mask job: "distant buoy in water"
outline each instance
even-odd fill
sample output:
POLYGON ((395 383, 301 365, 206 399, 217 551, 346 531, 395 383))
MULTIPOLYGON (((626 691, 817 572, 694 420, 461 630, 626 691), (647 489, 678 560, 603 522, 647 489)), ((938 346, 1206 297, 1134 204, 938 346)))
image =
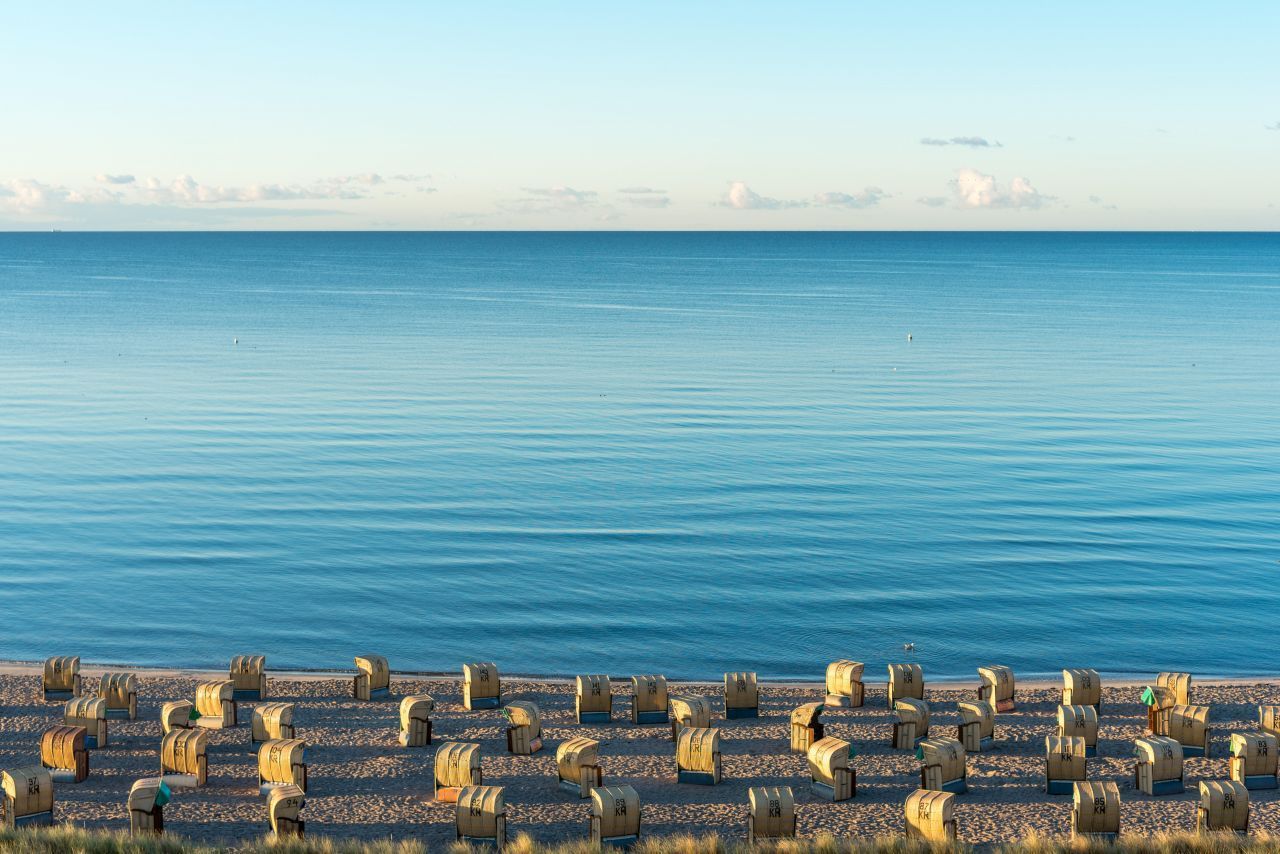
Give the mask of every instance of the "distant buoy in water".
POLYGON ((233 343, 237 345, 238 345, 238 337, 236 337, 233 339, 233 343))
POLYGON ((907 340, 912 342, 913 338, 913 337, 911 333, 907 333, 907 340))

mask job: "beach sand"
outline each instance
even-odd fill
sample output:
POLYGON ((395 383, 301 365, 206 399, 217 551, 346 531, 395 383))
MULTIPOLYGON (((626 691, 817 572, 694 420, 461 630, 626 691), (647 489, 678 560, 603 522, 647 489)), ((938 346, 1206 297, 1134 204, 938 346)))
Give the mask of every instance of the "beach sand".
MULTIPOLYGON (((629 683, 614 680, 614 722, 610 725, 575 725, 571 684, 546 680, 504 680, 504 700, 534 699, 543 711, 545 747, 533 756, 510 756, 505 749, 505 722, 500 710, 465 712, 458 678, 393 679, 391 699, 361 703, 351 698, 349 677, 271 677, 268 700, 295 702, 298 736, 308 741, 309 788, 304 816, 309 834, 345 839, 416 838, 434 846, 454 840, 454 806, 432 801, 432 764, 436 746, 446 741, 473 741, 482 744, 484 783, 505 786, 509 832, 551 842, 585 836, 590 804, 557 788, 555 746, 578 734, 598 739, 606 784, 630 784, 640 793, 645 835, 715 832, 732 839, 745 838, 746 792, 753 785, 792 786, 797 798, 798 834, 872 837, 901 832, 903 801, 918 786, 918 764, 912 753, 889 748, 891 725, 883 684, 868 683, 865 707, 824 712, 827 733, 856 744, 857 798, 837 805, 809 795, 805 757, 789 752, 789 714, 798 704, 823 699, 821 686, 761 686, 761 718, 724 721, 721 685, 673 686, 673 693, 700 693, 711 697, 722 739, 724 783, 714 787, 676 785, 669 726, 632 726, 629 717, 629 683), (433 747, 412 750, 397 745, 399 698, 423 691, 436 697, 433 747)), ((998 749, 968 756, 969 793, 956 799, 960 839, 973 842, 1009 841, 1028 835, 1067 836, 1071 798, 1043 794, 1044 736, 1053 733, 1060 691, 1042 684, 1018 687, 1018 710, 996 717, 998 749)), ((1258 704, 1280 704, 1280 684, 1237 681, 1193 686, 1193 702, 1211 705, 1212 757, 1187 759, 1185 794, 1148 799, 1133 788, 1132 740, 1144 733, 1146 712, 1135 686, 1105 688, 1098 757, 1088 761, 1090 780, 1115 780, 1121 789, 1123 834, 1194 830, 1198 782, 1227 777, 1226 741, 1231 731, 1256 729, 1258 704)), ((110 747, 92 752, 87 781, 56 786, 56 818, 91 828, 127 829, 125 799, 133 780, 158 773, 159 707, 170 699, 194 699, 197 676, 140 672, 139 720, 110 722, 110 747)), ((165 809, 166 831, 202 842, 227 843, 260 838, 267 830, 265 805, 257 794, 256 756, 249 749, 250 702, 240 704, 240 728, 210 732, 208 786, 179 792, 165 809)), ((0 769, 39 763, 39 734, 62 719, 62 704, 43 702, 35 669, 7 668, 0 680, 0 769)), ((928 688, 932 735, 955 735, 957 701, 974 698, 973 687, 928 688)), ((1276 791, 1253 791, 1251 831, 1280 833, 1280 798, 1276 791)), ((101 670, 85 667, 86 689, 101 670)))

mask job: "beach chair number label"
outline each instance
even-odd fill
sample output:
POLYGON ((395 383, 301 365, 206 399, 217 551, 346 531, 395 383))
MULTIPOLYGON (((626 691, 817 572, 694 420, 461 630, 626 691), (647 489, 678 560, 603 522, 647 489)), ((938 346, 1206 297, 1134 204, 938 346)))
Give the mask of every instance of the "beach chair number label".
POLYGON ((768 814, 770 818, 781 818, 781 808, 780 801, 776 799, 771 799, 769 802, 769 807, 768 814))
POLYGON ((1223 805, 1226 810, 1235 810, 1235 804, 1234 797, 1231 793, 1224 794, 1224 800, 1223 805))
POLYGON ((480 668, 478 672, 478 677, 480 682, 487 682, 489 678, 487 668, 480 668))
POLYGON ((1106 813, 1106 797, 1095 797, 1093 811, 1095 815, 1102 815, 1106 813))
POLYGON ((469 806, 469 812, 472 817, 480 817, 483 813, 483 808, 481 803, 479 803, 479 799, 475 799, 469 806))
POLYGON ((597 682, 591 682, 591 696, 601 696, 601 685, 597 682))
POLYGON ((625 800, 617 799, 614 803, 614 813, 615 817, 622 817, 627 815, 627 808, 625 800))

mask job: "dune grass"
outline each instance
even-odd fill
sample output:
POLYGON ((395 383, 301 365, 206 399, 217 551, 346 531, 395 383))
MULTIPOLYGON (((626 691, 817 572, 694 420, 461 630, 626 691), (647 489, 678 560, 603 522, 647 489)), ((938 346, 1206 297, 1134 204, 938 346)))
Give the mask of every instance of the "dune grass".
MULTIPOLYGON (((963 842, 930 844, 893 837, 866 840, 840 839, 830 836, 784 841, 768 846, 753 847, 741 842, 728 842, 716 836, 670 836, 646 838, 632 850, 637 854, 882 854, 969 854, 978 850, 1002 854, 1178 854, 1258 854, 1280 850, 1280 839, 1266 835, 1242 837, 1231 834, 1165 835, 1122 837, 1117 845, 1032 837, 1018 842, 976 848, 963 842)), ((288 841, 277 841, 264 836, 263 840, 232 847, 209 846, 170 835, 134 838, 124 834, 89 831, 67 826, 36 830, 0 830, 0 854, 226 854, 428 854, 428 847, 417 840, 385 840, 363 843, 331 840, 319 835, 288 841)), ((509 841, 504 854, 594 854, 601 849, 584 841, 544 845, 523 834, 509 841)), ((449 854, 470 854, 474 849, 458 844, 444 846, 449 854)))

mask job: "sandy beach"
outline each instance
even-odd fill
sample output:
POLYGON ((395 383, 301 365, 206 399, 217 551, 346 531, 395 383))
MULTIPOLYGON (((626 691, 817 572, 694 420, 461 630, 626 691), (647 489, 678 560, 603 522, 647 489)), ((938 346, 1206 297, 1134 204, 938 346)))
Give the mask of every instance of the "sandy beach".
MULTIPOLYGON (((550 842, 584 836, 589 802, 572 798, 556 786, 555 746, 580 734, 598 739, 606 783, 629 783, 640 793, 646 834, 717 833, 729 838, 744 838, 746 791, 752 785, 789 785, 797 792, 798 834, 872 837, 900 831, 903 801, 919 780, 914 755, 889 748, 891 723, 883 686, 869 682, 864 708, 824 712, 827 732, 856 745, 857 798, 837 805, 809 795, 804 757, 788 752, 789 713, 797 704, 822 699, 821 687, 815 686, 763 686, 760 719, 724 721, 721 685, 700 686, 712 698, 722 736, 724 783, 714 787, 675 784, 673 747, 667 726, 634 726, 629 722, 627 684, 615 679, 615 721, 610 725, 575 725, 571 686, 561 681, 504 680, 504 700, 534 699, 543 712, 545 747, 532 757, 507 754, 502 712, 463 710, 458 679, 392 679, 392 699, 363 703, 349 697, 350 680, 333 675, 270 679, 270 699, 297 703, 298 735, 307 740, 310 788, 304 814, 309 833, 347 839, 417 838, 432 846, 454 840, 454 806, 432 801, 432 764, 435 748, 409 749, 397 745, 399 697, 424 691, 436 697, 435 744, 455 740, 482 744, 484 782, 505 786, 510 830, 550 842)), ((1017 710, 997 717, 998 749, 969 756, 969 793, 960 798, 956 811, 961 839, 974 842, 1007 841, 1033 833, 1060 837, 1068 832, 1070 798, 1043 794, 1043 737, 1053 731, 1060 692, 1044 685, 1019 688, 1017 710)), ((1088 762, 1090 779, 1114 779, 1121 788, 1123 833, 1194 830, 1197 782, 1227 777, 1226 741, 1230 731, 1256 728, 1258 704, 1280 703, 1280 684, 1244 682, 1195 685, 1193 701, 1211 705, 1212 756, 1186 760, 1186 794, 1149 799, 1133 789, 1132 740, 1144 732, 1145 712, 1132 685, 1105 688, 1098 757, 1088 762)), ((57 786, 57 818, 90 828, 127 829, 124 801, 131 782, 158 771, 159 707, 166 700, 194 697, 197 675, 158 675, 140 671, 139 720, 111 722, 111 746, 91 753, 91 774, 84 783, 57 786)), ((203 842, 228 843, 261 837, 266 829, 265 808, 257 793, 254 755, 248 750, 250 703, 243 703, 240 728, 211 732, 208 786, 177 792, 165 815, 167 831, 203 842)), ((0 677, 0 768, 38 763, 38 736, 49 725, 61 722, 62 706, 41 700, 39 676, 16 666, 0 677)), ((975 686, 928 689, 934 734, 955 734, 957 700, 972 699, 975 686)), ((1280 832, 1277 791, 1253 791, 1252 831, 1280 832)), ((99 672, 86 667, 86 685, 99 672)), ((679 686, 692 694, 699 686, 679 686)))

